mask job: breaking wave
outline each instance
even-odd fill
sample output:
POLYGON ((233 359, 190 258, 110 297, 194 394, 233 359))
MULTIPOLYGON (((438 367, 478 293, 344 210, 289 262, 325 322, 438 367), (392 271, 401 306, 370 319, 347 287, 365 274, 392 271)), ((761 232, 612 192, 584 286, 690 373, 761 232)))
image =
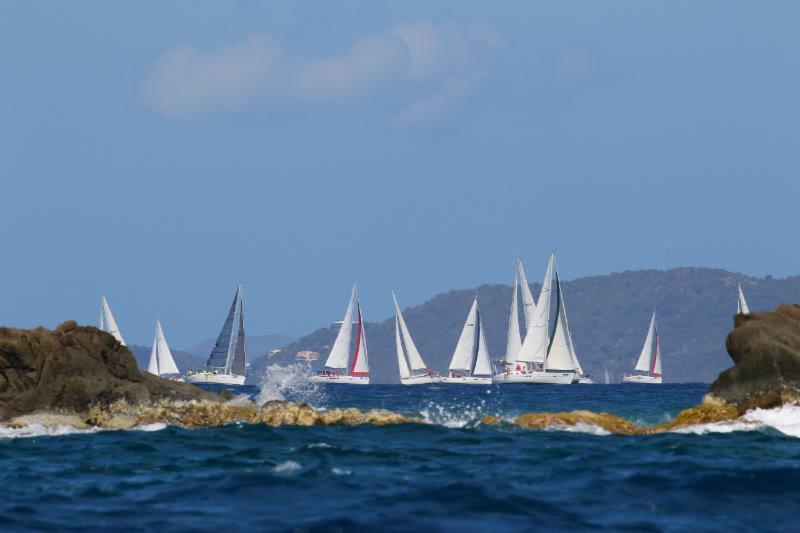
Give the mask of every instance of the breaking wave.
POLYGON ((311 404, 320 404, 324 399, 324 394, 317 385, 309 380, 307 365, 300 363, 285 365, 273 364, 267 368, 260 386, 260 390, 255 399, 257 403, 262 404, 269 401, 305 401, 311 404))

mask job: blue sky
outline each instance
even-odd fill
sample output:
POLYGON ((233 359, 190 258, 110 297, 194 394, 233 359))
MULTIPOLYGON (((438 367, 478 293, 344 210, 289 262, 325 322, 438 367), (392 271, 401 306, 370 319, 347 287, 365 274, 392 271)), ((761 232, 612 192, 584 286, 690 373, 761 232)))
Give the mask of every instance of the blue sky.
POLYGON ((521 254, 533 279, 541 275, 547 250, 555 248, 564 278, 667 265, 665 244, 671 244, 670 264, 721 267, 754 275, 800 274, 797 206, 800 200, 800 5, 796 2, 683 1, 403 2, 7 2, 0 4, 0 225, 4 241, 0 272, 0 324, 54 326, 67 317, 94 324, 101 292, 107 295, 125 336, 132 342, 150 343, 157 314, 172 345, 185 346, 218 333, 237 281, 244 282, 249 331, 301 334, 340 317, 353 277, 358 279, 367 320, 390 316, 392 286, 404 306, 418 304, 439 291, 512 280, 514 255, 521 254))

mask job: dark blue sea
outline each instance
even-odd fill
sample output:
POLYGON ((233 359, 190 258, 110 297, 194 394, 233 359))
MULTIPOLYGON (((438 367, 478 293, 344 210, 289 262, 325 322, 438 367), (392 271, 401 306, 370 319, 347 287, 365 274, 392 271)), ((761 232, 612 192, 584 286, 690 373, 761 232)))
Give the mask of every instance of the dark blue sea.
POLYGON ((238 425, 199 431, 152 425, 141 430, 59 434, 19 434, 7 429, 0 441, 0 526, 4 529, 112 530, 122 529, 173 530, 447 531, 613 530, 662 531, 798 530, 800 526, 800 439, 800 418, 793 409, 755 414, 750 422, 693 428, 690 432, 631 437, 609 435, 591 427, 563 430, 533 431, 507 425, 485 426, 476 422, 485 414, 509 418, 518 413, 583 409, 616 413, 642 425, 664 422, 684 408, 698 403, 706 390, 705 384, 678 385, 470 386, 307 386, 264 391, 249 386, 238 390, 263 400, 278 396, 305 400, 316 406, 380 407, 422 416, 430 423, 382 427, 271 427, 238 425))

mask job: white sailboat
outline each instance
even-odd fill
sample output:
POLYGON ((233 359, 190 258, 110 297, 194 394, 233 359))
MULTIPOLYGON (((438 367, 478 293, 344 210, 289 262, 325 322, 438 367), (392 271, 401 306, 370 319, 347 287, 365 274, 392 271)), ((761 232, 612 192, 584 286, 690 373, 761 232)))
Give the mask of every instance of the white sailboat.
POLYGON ((605 368, 604 371, 604 384, 606 384, 606 385, 610 384, 610 377, 607 368, 605 368))
POLYGON ((396 348, 400 378, 402 384, 410 385, 438 383, 441 379, 433 371, 429 370, 414 344, 393 290, 392 295, 395 308, 395 332, 396 348))
POLYGON ((232 385, 243 385, 246 378, 246 360, 245 337, 243 314, 242 286, 239 285, 227 317, 206 365, 206 370, 195 372, 189 371, 184 379, 190 383, 198 383, 232 385))
POLYGON ((115 337, 120 344, 127 346, 118 327, 107 301, 104 295, 101 298, 101 310, 99 324, 99 329, 108 333, 115 337))
POLYGON ((326 369, 311 377, 310 381, 320 383, 355 384, 364 385, 369 384, 368 356, 363 318, 356 284, 354 283, 346 312, 336 339, 325 364, 326 369), (354 312, 357 312, 357 336, 355 341, 352 362, 348 368, 350 356, 354 312))
MULTIPOLYGON (((157 320, 156 330, 148 366, 147 371, 152 374, 159 376, 178 376, 180 372, 175 362, 165 338, 162 327, 159 320, 157 320)), ((173 379, 182 381, 182 379, 175 377, 173 379)))
MULTIPOLYGON (((571 384, 575 378, 576 374, 573 370, 564 371, 552 368, 548 370, 547 365, 548 352, 551 344, 549 335, 551 294, 554 269, 554 254, 550 252, 539 297, 532 310, 526 314, 526 334, 518 353, 512 364, 506 366, 506 371, 493 376, 494 383, 564 384, 571 384)), ((520 262, 518 271, 523 279, 522 285, 523 302, 526 302, 525 289, 528 285, 520 262)))
POLYGON ((450 363, 448 375, 441 378, 441 383, 488 385, 492 383, 492 370, 477 298, 475 297, 450 363))
POLYGON ((750 313, 749 308, 740 285, 739 284, 738 289, 737 313, 738 314, 746 314, 750 313))
POLYGON ((635 371, 642 372, 638 374, 626 374, 623 378, 623 382, 637 383, 662 384, 662 366, 660 346, 656 321, 656 314, 654 310, 643 348, 636 364, 635 371))
POLYGON ((505 371, 506 367, 512 367, 515 363, 522 346, 519 324, 519 316, 518 293, 520 289, 520 276, 524 280, 523 287, 523 308, 527 310, 529 304, 535 311, 535 304, 531 295, 530 298, 530 304, 526 303, 525 288, 530 296, 530 289, 525 278, 524 271, 522 268, 521 260, 517 259, 517 267, 515 274, 507 335, 506 352, 503 358, 497 361, 499 368, 498 374, 505 371))

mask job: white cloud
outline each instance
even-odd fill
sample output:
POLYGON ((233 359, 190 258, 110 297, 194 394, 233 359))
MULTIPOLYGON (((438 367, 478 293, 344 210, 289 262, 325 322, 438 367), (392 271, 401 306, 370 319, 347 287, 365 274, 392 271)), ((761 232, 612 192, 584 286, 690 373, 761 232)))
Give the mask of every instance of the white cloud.
POLYGON ((497 36, 490 27, 477 25, 466 27, 422 21, 411 24, 401 24, 384 33, 356 40, 346 54, 311 60, 289 56, 280 45, 261 35, 255 35, 238 45, 205 52, 189 47, 179 47, 167 51, 157 62, 141 85, 142 100, 154 110, 168 117, 181 118, 214 113, 243 111, 259 105, 280 103, 319 104, 326 102, 346 102, 355 106, 363 97, 389 91, 394 95, 407 95, 405 103, 393 111, 399 124, 424 123, 438 118, 451 111, 481 83, 489 69, 497 43, 497 36))

